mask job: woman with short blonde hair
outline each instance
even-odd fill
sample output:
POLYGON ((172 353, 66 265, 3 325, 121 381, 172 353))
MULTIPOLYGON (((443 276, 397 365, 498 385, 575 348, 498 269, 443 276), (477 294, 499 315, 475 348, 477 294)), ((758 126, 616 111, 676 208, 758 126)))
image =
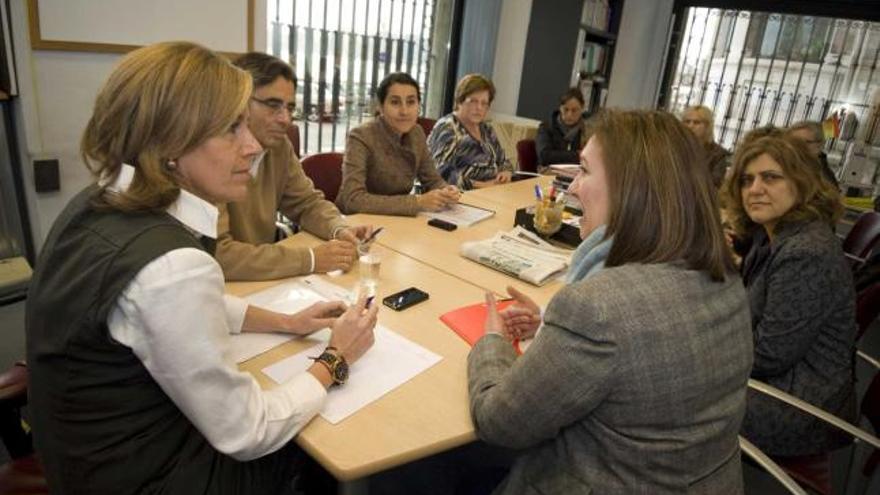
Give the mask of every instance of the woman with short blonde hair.
POLYGON ((467 74, 456 84, 455 97, 455 106, 454 111, 438 120, 428 138, 428 147, 442 177, 449 183, 457 186, 462 190, 488 187, 509 182, 512 176, 513 170, 493 128, 485 121, 495 96, 495 85, 487 78, 480 74, 467 74))
POLYGON ((229 62, 207 50, 201 50, 184 43, 163 43, 142 48, 137 57, 126 57, 111 75, 95 102, 93 114, 89 120, 81 141, 81 152, 84 161, 106 188, 118 175, 124 162, 137 168, 130 188, 110 195, 101 193, 95 201, 123 211, 164 209, 178 197, 180 189, 173 176, 174 171, 168 164, 211 136, 220 134, 244 112, 251 92, 251 79, 245 72, 231 69, 229 62))
POLYGON ((703 162, 712 175, 713 182, 717 189, 721 187, 729 164, 730 152, 715 142, 714 127, 714 115, 711 109, 702 105, 694 105, 686 108, 682 113, 681 121, 691 130, 703 146, 703 162))
POLYGON ((332 315, 346 308, 342 302, 319 302, 295 314, 281 314, 255 307, 225 293, 223 273, 211 254, 217 233, 217 203, 240 200, 246 195, 252 162, 262 149, 245 123, 245 110, 251 91, 251 77, 211 50, 191 43, 171 41, 137 49, 123 58, 100 91, 82 140, 82 154, 99 181, 74 197, 53 225, 33 274, 26 308, 29 391, 35 444, 53 492, 73 494, 166 493, 231 494, 277 493, 289 486, 301 454, 290 440, 322 408, 328 386, 345 383, 348 362, 356 361, 372 343, 376 310, 366 310, 363 299, 335 319, 332 315), (251 375, 240 371, 230 359, 231 335, 241 332, 277 332, 302 335, 330 326, 330 345, 308 369, 270 391, 263 391, 251 375))

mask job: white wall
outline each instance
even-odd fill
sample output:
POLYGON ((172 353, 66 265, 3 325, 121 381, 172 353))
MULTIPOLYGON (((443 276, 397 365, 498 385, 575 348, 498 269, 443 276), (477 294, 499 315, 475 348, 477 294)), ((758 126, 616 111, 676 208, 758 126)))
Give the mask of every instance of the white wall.
MULTIPOLYGON (((72 196, 94 180, 79 157, 79 139, 90 115, 96 94, 122 55, 84 52, 38 51, 31 50, 28 30, 26 1, 12 1, 10 6, 17 72, 20 94, 15 103, 16 121, 24 180, 33 237, 38 252, 55 219, 72 196), (58 158, 60 163, 60 192, 38 193, 34 190, 32 160, 41 158, 58 158)), ((266 47, 266 9, 264 3, 257 0, 255 8, 255 48, 259 50, 266 47)), ((204 23, 211 23, 211 12, 204 12, 204 23)), ((100 29, 100 21, 95 21, 94 29, 100 29)))
POLYGON ((658 91, 671 21, 672 9, 674 0, 626 0, 616 47, 606 106, 626 108, 652 108, 656 105, 655 98, 658 91))
POLYGON ((492 108, 493 112, 501 114, 515 115, 519 98, 520 83, 523 67, 527 34, 532 4, 532 0, 505 0, 502 6, 497 38, 493 73, 492 78, 496 88, 496 96, 492 108))

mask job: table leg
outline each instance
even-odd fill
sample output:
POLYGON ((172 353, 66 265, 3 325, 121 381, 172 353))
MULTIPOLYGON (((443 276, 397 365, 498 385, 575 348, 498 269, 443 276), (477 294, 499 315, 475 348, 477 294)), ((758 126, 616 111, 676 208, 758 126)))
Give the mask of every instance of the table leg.
POLYGON ((339 495, 368 495, 369 482, 369 478, 363 478, 344 482, 339 482, 337 493, 339 495))

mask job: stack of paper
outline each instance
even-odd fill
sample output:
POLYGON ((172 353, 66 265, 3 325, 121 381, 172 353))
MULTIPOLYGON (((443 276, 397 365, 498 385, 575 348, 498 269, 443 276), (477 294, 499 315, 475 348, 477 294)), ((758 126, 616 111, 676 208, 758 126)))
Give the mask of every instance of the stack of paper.
MULTIPOLYGON (((297 312, 319 301, 338 300, 349 302, 348 291, 324 281, 316 276, 312 275, 307 277, 292 280, 253 294, 245 298, 251 305, 274 311, 288 314, 297 312)), ((226 353, 228 360, 235 363, 240 363, 280 345, 292 339, 292 335, 271 333, 244 333, 231 336, 230 346, 226 353)))
MULTIPOLYGON (((334 425, 439 362, 442 357, 379 325, 375 327, 375 342, 368 352, 350 367, 350 376, 345 386, 331 389, 320 415, 334 425)), ((308 356, 318 356, 327 345, 326 341, 309 349, 282 360, 262 370, 269 377, 278 383, 283 383, 310 367, 313 363, 308 356)))

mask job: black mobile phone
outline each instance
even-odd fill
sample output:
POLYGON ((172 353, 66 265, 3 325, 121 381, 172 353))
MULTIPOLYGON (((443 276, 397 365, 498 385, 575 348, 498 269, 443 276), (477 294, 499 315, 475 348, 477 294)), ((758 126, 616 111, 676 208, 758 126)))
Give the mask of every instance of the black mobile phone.
POLYGON ((383 304, 397 311, 400 311, 418 303, 427 300, 430 296, 425 292, 414 287, 409 288, 404 290, 390 295, 383 299, 383 304))
POLYGON ((428 225, 448 231, 452 231, 457 229, 457 225, 453 223, 449 222, 437 218, 433 218, 427 221, 428 225))

